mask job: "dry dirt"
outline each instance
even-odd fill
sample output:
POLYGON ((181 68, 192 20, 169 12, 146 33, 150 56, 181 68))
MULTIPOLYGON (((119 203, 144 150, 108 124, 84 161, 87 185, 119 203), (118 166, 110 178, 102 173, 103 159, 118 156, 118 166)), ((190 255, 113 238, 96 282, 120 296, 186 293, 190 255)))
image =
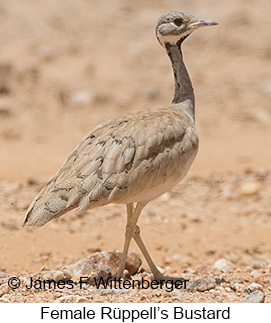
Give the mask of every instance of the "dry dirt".
MULTIPOLYGON (((271 6, 269 0, 218 1, 182 0, 129 1, 121 0, 108 1, 70 0, 62 1, 16 0, 0 2, 0 214, 0 302, 238 302, 242 301, 271 302, 271 148, 271 78, 270 74, 271 42, 267 34, 271 6), (168 58, 155 39, 154 30, 158 16, 171 9, 185 10, 198 17, 218 20, 219 26, 199 30, 184 43, 184 57, 194 85, 196 97, 196 121, 200 139, 200 149, 189 175, 170 192, 149 203, 139 221, 143 237, 154 260, 165 273, 203 282, 206 276, 208 286, 192 292, 175 291, 97 290, 93 288, 66 290, 28 290, 21 288, 14 290, 7 288, 6 281, 11 276, 28 278, 44 269, 57 270, 97 251, 110 251, 122 248, 125 224, 124 206, 113 205, 89 211, 79 218, 73 211, 59 219, 37 229, 20 227, 25 211, 32 199, 46 181, 53 175, 80 138, 99 122, 129 112, 169 104, 173 90, 172 73, 168 58)), ((135 277, 149 277, 148 267, 144 261, 141 270, 135 277)), ((133 243, 130 250, 139 253, 133 243)))

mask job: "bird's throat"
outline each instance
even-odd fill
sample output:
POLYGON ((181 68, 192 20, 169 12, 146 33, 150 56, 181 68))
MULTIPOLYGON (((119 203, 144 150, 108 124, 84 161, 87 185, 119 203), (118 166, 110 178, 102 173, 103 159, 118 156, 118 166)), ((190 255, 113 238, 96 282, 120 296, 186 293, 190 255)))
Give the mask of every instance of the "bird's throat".
POLYGON ((176 44, 166 42, 165 47, 168 55, 169 55, 172 65, 174 75, 175 85, 175 90, 174 97, 172 102, 173 104, 186 103, 187 107, 187 112, 194 118, 194 112, 195 100, 194 93, 191 81, 184 63, 181 48, 181 42, 176 44))

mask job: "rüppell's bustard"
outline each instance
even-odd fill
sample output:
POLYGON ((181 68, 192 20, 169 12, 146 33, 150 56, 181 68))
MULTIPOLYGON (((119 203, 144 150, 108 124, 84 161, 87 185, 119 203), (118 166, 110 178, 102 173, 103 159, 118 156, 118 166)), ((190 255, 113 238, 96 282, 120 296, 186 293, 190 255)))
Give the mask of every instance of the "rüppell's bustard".
POLYGON ((23 225, 40 226, 74 208, 80 213, 88 209, 112 203, 126 204, 127 210, 127 221, 124 246, 118 276, 122 278, 130 242, 133 237, 142 252, 153 274, 154 278, 158 280, 165 279, 153 262, 141 238, 137 222, 142 210, 148 202, 156 198, 169 190, 185 176, 195 158, 198 148, 198 137, 195 125, 194 109, 195 104, 193 88, 183 60, 181 47, 184 40, 194 31, 201 27, 206 26, 217 25, 215 21, 197 19, 190 14, 178 11, 170 11, 159 18, 156 30, 156 35, 159 42, 165 49, 172 63, 175 81, 175 92, 172 104, 165 108, 156 108, 140 112, 128 114, 113 120, 108 121, 98 126, 81 140, 55 175, 35 198, 27 210, 23 225))

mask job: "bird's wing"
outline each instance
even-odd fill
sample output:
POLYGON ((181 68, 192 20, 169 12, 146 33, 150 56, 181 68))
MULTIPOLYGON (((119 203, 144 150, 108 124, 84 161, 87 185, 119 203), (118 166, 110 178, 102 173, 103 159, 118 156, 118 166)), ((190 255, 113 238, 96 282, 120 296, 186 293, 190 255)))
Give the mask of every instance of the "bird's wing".
POLYGON ((125 202, 128 196, 134 195, 144 188, 153 187, 166 180, 167 173, 175 168, 177 155, 179 150, 181 157, 181 150, 190 149, 190 138, 186 139, 187 129, 192 128, 191 121, 185 114, 181 114, 177 109, 157 109, 146 112, 133 114, 102 124, 96 128, 79 142, 57 173, 47 184, 30 205, 25 218, 24 225, 42 226, 53 218, 62 214, 75 207, 81 212, 89 208, 103 205, 113 202, 118 203, 125 202))

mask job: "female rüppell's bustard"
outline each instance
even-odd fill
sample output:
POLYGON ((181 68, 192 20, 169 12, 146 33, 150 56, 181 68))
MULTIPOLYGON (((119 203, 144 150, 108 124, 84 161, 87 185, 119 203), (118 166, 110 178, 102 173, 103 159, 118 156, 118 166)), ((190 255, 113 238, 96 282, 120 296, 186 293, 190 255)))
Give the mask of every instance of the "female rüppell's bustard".
POLYGON ((195 127, 194 107, 195 103, 193 89, 189 76, 183 61, 181 46, 184 40, 194 31, 200 27, 216 25, 215 21, 197 19, 190 14, 178 11, 170 11, 159 18, 156 30, 156 35, 159 42, 165 49, 171 60, 175 81, 175 94, 171 105, 165 108, 158 108, 126 115, 99 125, 79 142, 57 173, 47 184, 32 202, 27 211, 23 225, 36 226, 42 226, 52 219, 58 217, 76 207, 79 213, 88 209, 112 203, 125 203, 127 208, 127 222, 124 246, 118 276, 122 277, 130 242, 133 237, 142 252, 156 280, 165 279, 153 262, 141 238, 137 221, 142 210, 147 203, 169 190, 185 176, 195 158, 198 148, 198 137, 195 127))

